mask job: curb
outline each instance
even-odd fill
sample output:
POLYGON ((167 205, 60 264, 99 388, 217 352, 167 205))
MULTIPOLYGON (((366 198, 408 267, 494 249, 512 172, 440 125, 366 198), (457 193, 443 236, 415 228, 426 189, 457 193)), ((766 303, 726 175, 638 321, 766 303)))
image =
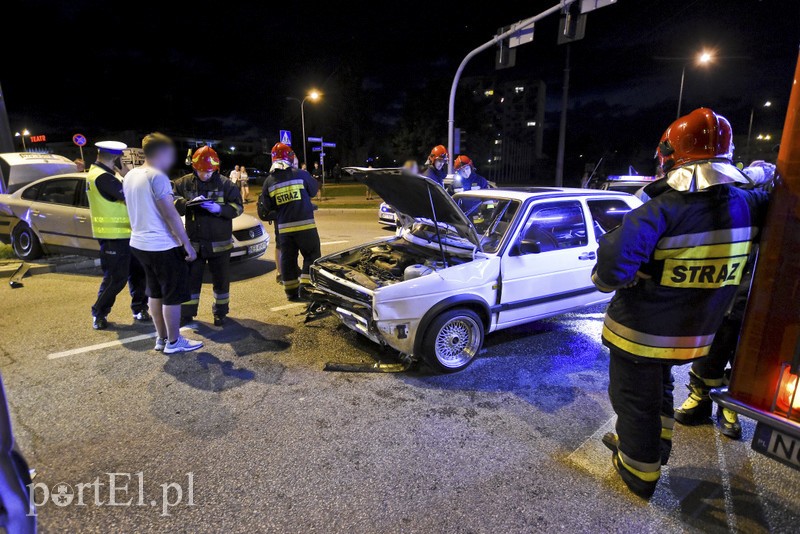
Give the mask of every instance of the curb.
MULTIPOLYGON (((88 259, 84 260, 65 264, 45 263, 31 263, 26 276, 51 273, 73 273, 94 268, 100 266, 100 259, 88 259)), ((17 269, 22 261, 14 262, 6 266, 0 266, 0 278, 10 278, 17 269)))

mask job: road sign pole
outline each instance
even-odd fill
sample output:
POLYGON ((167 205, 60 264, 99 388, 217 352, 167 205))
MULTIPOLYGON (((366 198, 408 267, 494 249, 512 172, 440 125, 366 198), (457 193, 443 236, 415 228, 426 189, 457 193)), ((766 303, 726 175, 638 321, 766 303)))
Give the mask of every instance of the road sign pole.
POLYGON ((83 147, 81 146, 79 146, 80 156, 81 159, 84 163, 84 169, 86 169, 87 168, 85 158, 84 160, 83 147))

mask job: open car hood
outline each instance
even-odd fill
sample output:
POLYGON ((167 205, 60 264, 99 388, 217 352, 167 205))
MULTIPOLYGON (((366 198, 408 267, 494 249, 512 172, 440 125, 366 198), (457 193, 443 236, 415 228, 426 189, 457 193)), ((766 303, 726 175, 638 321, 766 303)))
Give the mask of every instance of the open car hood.
POLYGON ((400 215, 415 221, 432 221, 448 225, 456 230, 459 236, 471 243, 481 251, 480 240, 474 227, 470 221, 446 191, 433 180, 410 172, 402 168, 385 168, 375 169, 355 167, 349 167, 344 170, 354 176, 357 181, 364 184, 375 192, 400 215))

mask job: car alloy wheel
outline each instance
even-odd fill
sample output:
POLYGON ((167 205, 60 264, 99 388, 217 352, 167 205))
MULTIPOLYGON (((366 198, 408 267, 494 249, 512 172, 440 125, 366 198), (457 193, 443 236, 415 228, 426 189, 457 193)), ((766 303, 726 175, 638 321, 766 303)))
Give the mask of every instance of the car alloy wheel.
POLYGON ((31 228, 25 222, 20 222, 14 229, 12 233, 12 243, 14 252, 18 258, 28 261, 36 259, 43 255, 42 248, 38 238, 31 228))
POLYGON ((444 373, 454 373, 462 370, 471 364, 476 358, 483 344, 484 334, 484 321, 475 310, 464 307, 459 307, 446 310, 433 318, 425 330, 420 349, 420 356, 432 369, 444 373))

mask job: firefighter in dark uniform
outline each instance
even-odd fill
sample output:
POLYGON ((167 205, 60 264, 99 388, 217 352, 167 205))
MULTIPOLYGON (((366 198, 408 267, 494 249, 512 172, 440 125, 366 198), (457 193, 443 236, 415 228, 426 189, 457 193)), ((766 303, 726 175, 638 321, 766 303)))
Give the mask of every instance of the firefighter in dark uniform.
POLYGON ((92 307, 93 328, 99 331, 108 327, 107 316, 110 312, 117 296, 127 283, 131 296, 131 307, 134 319, 138 321, 150 321, 144 271, 138 261, 131 253, 129 241, 131 232, 129 219, 122 186, 122 179, 114 169, 115 162, 127 147, 124 143, 113 141, 103 141, 95 144, 98 150, 97 160, 90 168, 86 177, 86 191, 89 204, 93 237, 99 241, 101 262, 103 277, 96 301, 92 307))
MULTIPOLYGON (((675 411, 675 422, 689 426, 699 425, 709 423, 712 414, 713 404, 709 394, 711 389, 727 384, 730 372, 728 365, 732 365, 742 325, 750 288, 756 254, 753 250, 745 268, 742 282, 739 287, 736 296, 726 312, 722 325, 716 334, 707 357, 694 361, 689 374, 689 396, 679 409, 675 411)), ((775 171, 775 165, 761 161, 756 161, 742 171, 752 180, 752 187, 770 190, 775 171)), ((741 439, 742 429, 737 413, 718 405, 717 410, 717 422, 722 434, 732 439, 741 439)))
POLYGON ((301 299, 304 295, 303 288, 310 283, 309 272, 311 264, 321 256, 321 245, 314 218, 314 207, 311 200, 317 194, 318 186, 317 181, 306 171, 294 167, 295 155, 290 146, 278 142, 272 149, 272 165, 270 174, 264 183, 259 203, 267 213, 275 212, 276 238, 281 251, 280 257, 282 281, 287 297, 293 301, 301 299), (298 254, 302 254, 303 258, 302 270, 298 269, 298 254))
POLYGON ((452 195, 460 192, 473 190, 486 189, 490 187, 488 181, 477 173, 473 161, 467 155, 459 155, 454 162, 454 170, 455 174, 451 185, 448 192, 452 195))
POLYGON ((443 145, 437 145, 432 149, 425 166, 422 175, 435 181, 440 185, 444 187, 444 180, 447 175, 447 165, 449 158, 447 150, 443 145))
POLYGON ((243 208, 240 190, 237 184, 220 175, 220 158, 211 147, 205 146, 195 151, 191 159, 194 172, 177 179, 174 184, 175 205, 179 213, 184 216, 187 234, 197 252, 197 260, 190 264, 190 300, 183 303, 181 312, 183 324, 190 323, 197 314, 204 273, 207 263, 212 279, 214 301, 212 307, 215 326, 222 326, 229 311, 230 290, 230 254, 232 247, 232 220, 242 214, 243 208))
POLYGON ((732 163, 732 132, 728 120, 703 107, 675 121, 663 134, 657 153, 669 189, 626 215, 619 228, 600 237, 597 264, 592 280, 601 292, 618 290, 607 310, 603 330, 603 343, 610 348, 609 397, 617 415, 616 434, 605 435, 602 442, 612 450, 612 463, 628 487, 640 497, 650 498, 656 489, 661 467, 669 458, 674 420, 672 367, 707 356, 725 313, 741 282, 745 265, 765 213, 768 197, 765 192, 745 191, 735 186, 749 181, 732 163))

